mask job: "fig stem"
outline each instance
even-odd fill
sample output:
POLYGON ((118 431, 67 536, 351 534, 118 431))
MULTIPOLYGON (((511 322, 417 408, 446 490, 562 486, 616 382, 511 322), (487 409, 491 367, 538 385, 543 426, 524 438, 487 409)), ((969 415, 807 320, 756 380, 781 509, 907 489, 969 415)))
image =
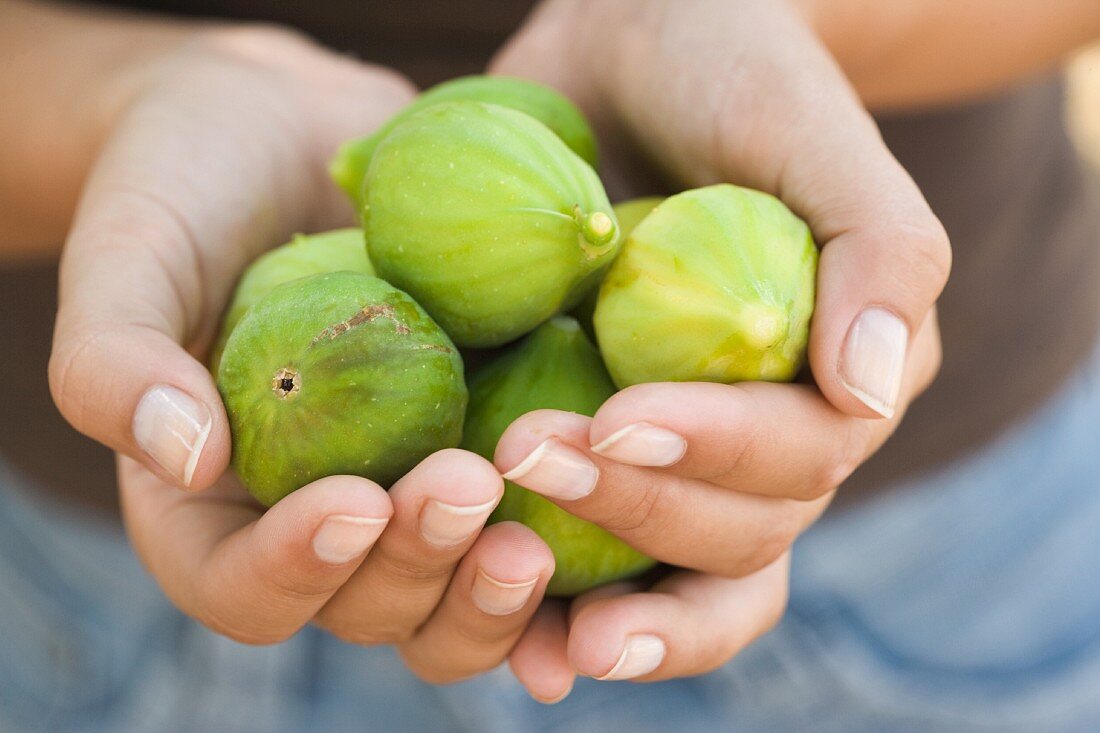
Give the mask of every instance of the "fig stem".
POLYGON ((574 222, 575 218, 567 214, 555 210, 531 207, 514 208, 511 210, 516 212, 539 213, 554 216, 570 222, 574 222))
POLYGON ((617 234, 617 228, 614 221, 607 213, 601 211, 585 214, 577 204, 573 209, 572 216, 559 211, 534 207, 518 207, 510 210, 518 212, 539 213, 554 216, 574 223, 580 231, 583 241, 581 246, 588 258, 592 259, 601 256, 609 249, 608 245, 613 243, 617 234))
POLYGON ((600 211, 585 214, 578 205, 574 207, 574 219, 579 229, 583 239, 582 248, 590 259, 596 258, 607 252, 617 236, 617 228, 614 221, 607 213, 600 211))

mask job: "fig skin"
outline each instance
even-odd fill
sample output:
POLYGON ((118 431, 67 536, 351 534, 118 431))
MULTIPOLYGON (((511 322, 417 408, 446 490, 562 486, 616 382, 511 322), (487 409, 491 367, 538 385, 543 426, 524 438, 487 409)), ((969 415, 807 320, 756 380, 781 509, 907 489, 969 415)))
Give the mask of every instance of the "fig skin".
POLYGON ((329 164, 329 173, 334 182, 349 196, 358 211, 362 209, 364 179, 376 146, 400 121, 433 104, 452 101, 476 101, 501 105, 530 115, 550 128, 565 144, 594 168, 599 166, 595 135, 585 117, 569 99, 551 88, 520 78, 501 76, 471 75, 446 81, 425 91, 373 133, 344 143, 329 164))
MULTIPOLYGON (((624 243, 636 226, 665 199, 659 196, 648 196, 624 201, 613 205, 613 210, 620 228, 620 235, 624 243)), ((595 342, 596 336, 592 322, 599 294, 599 287, 591 290, 571 313, 580 323, 587 336, 595 342)))
POLYGON ((266 507, 309 482, 328 475, 351 474, 365 477, 387 487, 432 452, 459 445, 467 398, 462 361, 448 337, 410 297, 380 279, 355 272, 344 271, 305 277, 277 286, 249 309, 228 338, 217 380, 229 417, 233 443, 232 465, 246 487, 266 507))
POLYGON ((254 261, 245 271, 238 283, 229 306, 226 310, 218 337, 211 351, 210 371, 216 376, 221 356, 229 335, 249 308, 275 287, 285 282, 309 275, 345 270, 371 275, 375 274, 367 256, 362 230, 358 228, 346 228, 311 235, 295 234, 290 242, 269 251, 254 261))
POLYGON ((724 183, 680 193, 662 202, 635 227, 601 286, 593 321, 601 352, 616 385, 621 388, 644 382, 673 381, 704 381, 728 383, 751 380, 790 381, 804 363, 814 299, 818 253, 808 226, 773 195, 724 183))
MULTIPOLYGON (((595 347, 586 338, 575 319, 561 316, 551 319, 470 378, 470 400, 462 446, 491 460, 498 440, 510 423, 529 411, 546 408, 573 411, 590 416, 616 391, 595 347)), ((654 566, 655 562, 598 526, 574 516, 539 495, 506 480, 504 497, 489 521, 518 521, 532 528, 552 549, 557 566, 547 589, 551 595, 575 595, 598 585, 634 575, 654 566)))
POLYGON ((618 220, 624 241, 642 221, 660 205, 666 198, 659 196, 648 196, 632 199, 614 204, 613 209, 618 220))
POLYGON ((565 146, 546 126, 523 113, 496 105, 473 102, 451 102, 429 106, 398 125, 376 149, 367 177, 367 199, 362 218, 371 261, 381 277, 412 295, 460 346, 482 348, 504 344, 526 333, 559 312, 575 306, 596 283, 619 249, 618 226, 600 181, 591 167, 565 146))

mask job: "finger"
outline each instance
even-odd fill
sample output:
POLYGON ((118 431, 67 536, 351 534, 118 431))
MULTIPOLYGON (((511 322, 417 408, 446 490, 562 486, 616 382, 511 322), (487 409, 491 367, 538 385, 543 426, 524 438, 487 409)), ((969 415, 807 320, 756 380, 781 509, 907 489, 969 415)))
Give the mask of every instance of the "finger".
POLYGON ((680 572, 661 582, 650 591, 604 599, 588 604, 571 624, 568 645, 568 658, 578 673, 602 680, 654 681, 701 674, 719 667, 778 623, 786 607, 790 556, 785 555, 759 572, 741 579, 728 579, 688 572, 680 572))
POLYGON ((568 633, 565 609, 560 601, 545 601, 540 607, 508 657, 509 666, 516 677, 534 699, 545 704, 553 704, 561 701, 571 692, 576 674, 570 666, 566 652, 568 633))
POLYGON ((574 413, 542 409, 523 416, 511 424, 496 447, 495 463, 507 479, 542 495, 573 515, 601 526, 641 552, 662 562, 726 576, 740 577, 760 569, 788 550, 796 537, 824 511, 832 497, 831 493, 809 502, 741 493, 704 481, 667 474, 661 470, 626 465, 600 457, 588 448, 591 419, 574 413))
POLYGON ((840 410, 859 417, 891 416, 899 407, 899 389, 911 340, 946 282, 952 256, 945 232, 909 176, 886 148, 876 127, 839 68, 796 11, 783 3, 691 3, 668 16, 657 3, 611 3, 592 10, 581 23, 579 5, 561 4, 558 11, 539 14, 500 59, 515 73, 526 73, 558 83, 568 73, 570 92, 583 103, 594 96, 602 113, 622 122, 644 150, 651 151, 668 172, 694 186, 729 180, 775 194, 808 222, 822 251, 809 355, 813 374, 826 397, 840 410), (530 50, 556 42, 569 44, 568 64, 545 65, 530 50), (629 65, 599 63, 608 57, 633 59, 629 65), (620 29, 612 38, 602 31, 605 26, 620 29))
MULTIPOLYGON (((310 231, 331 207, 314 183, 324 175, 325 150, 318 150, 317 133, 303 114, 288 112, 289 77, 258 61, 260 47, 268 49, 267 56, 316 57, 300 41, 270 40, 291 34, 223 33, 165 73, 131 105, 115 127, 87 183, 61 262, 59 309, 50 366, 50 389, 63 415, 81 432, 139 461, 167 482, 183 487, 206 488, 225 471, 230 455, 230 435, 226 416, 211 376, 195 357, 201 356, 217 328, 219 315, 238 273, 253 256, 299 231, 310 231)), ((345 110, 346 94, 322 103, 345 110)))
POLYGON ((286 497, 264 513, 229 476, 203 495, 179 493, 125 456, 119 461, 121 498, 127 530, 138 555, 177 607, 219 633, 245 643, 272 643, 284 640, 300 629, 350 576, 385 527, 393 511, 384 489, 360 477, 336 476, 317 480, 286 497))
POLYGON ((506 658, 539 605, 554 568, 553 554, 531 529, 513 522, 503 522, 487 528, 461 563, 443 600, 431 617, 412 639, 398 648, 407 665, 424 680, 435 683, 445 683, 461 680, 496 667, 506 658))
MULTIPOLYGON (((633 386, 611 397, 594 415, 589 438, 594 453, 626 464, 661 467, 666 474, 703 480, 742 492, 806 500, 816 499, 834 490, 887 439, 902 418, 901 411, 888 420, 859 419, 838 411, 813 385, 756 383, 729 385, 702 383, 656 383, 633 386)), ((918 335, 903 391, 907 395, 922 392, 939 368, 939 342, 935 319, 929 317, 918 335)))
MULTIPOLYGON (((672 149, 681 170, 692 170, 693 164, 714 161, 713 176, 749 184, 777 195, 808 222, 822 250, 809 354, 814 377, 828 400, 845 413, 865 417, 891 417, 899 406, 901 384, 911 340, 945 285, 952 257, 947 236, 913 181, 887 149, 875 125, 833 61, 795 14, 772 2, 748 5, 740 24, 760 22, 759 31, 787 39, 779 50, 773 44, 754 50, 759 57, 757 73, 728 74, 708 103, 695 105, 696 114, 682 115, 685 98, 675 91, 663 97, 672 110, 639 95, 638 74, 621 100, 635 120, 648 120, 648 128, 670 136, 673 128, 680 142, 656 150, 672 149), (780 93, 759 94, 759 84, 779 81, 780 93), (654 116, 675 115, 676 127, 652 124, 654 116), (748 127, 746 119, 765 120, 767 124, 748 127)), ((713 19, 697 42, 703 49, 686 68, 660 56, 652 60, 662 76, 675 75, 676 90, 714 88, 715 69, 731 63, 722 26, 713 19)), ((662 81, 646 78, 646 86, 662 81)))
POLYGON ((340 638, 355 644, 397 643, 407 640, 430 615, 443 596, 459 561, 474 542, 503 493, 503 481, 490 463, 471 453, 454 449, 437 452, 424 460, 391 488, 389 493, 395 515, 374 549, 349 581, 334 596, 318 615, 317 622, 340 638))

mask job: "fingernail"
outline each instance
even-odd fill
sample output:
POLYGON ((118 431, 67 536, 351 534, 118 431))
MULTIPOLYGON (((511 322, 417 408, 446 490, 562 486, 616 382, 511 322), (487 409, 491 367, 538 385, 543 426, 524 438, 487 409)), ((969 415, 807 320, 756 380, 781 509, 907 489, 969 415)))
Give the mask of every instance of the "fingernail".
POLYGON ((613 668, 606 674, 596 679, 603 680, 622 680, 635 678, 652 672, 660 665, 666 655, 666 648, 662 639, 654 635, 641 634, 628 636, 622 653, 613 668))
POLYGON ((517 583, 507 583, 493 578, 480 569, 478 569, 471 592, 474 603, 484 613, 496 616, 504 616, 515 612, 524 607, 534 591, 538 577, 517 583))
POLYGON ((183 486, 189 486, 211 428, 211 417, 206 407, 186 393, 174 387, 163 385, 157 385, 148 390, 141 399, 133 416, 132 429, 136 442, 155 462, 182 482, 183 486))
POLYGON ((547 496, 564 500, 574 500, 589 495, 594 489, 600 473, 597 468, 582 452, 551 437, 542 443, 518 465, 503 475, 503 478, 514 481, 531 490, 547 496))
POLYGON ((678 434, 667 429, 655 426, 647 422, 639 422, 627 426, 617 431, 601 442, 592 447, 593 452, 619 462, 637 466, 660 467, 669 466, 679 461, 685 454, 687 447, 686 440, 678 434))
POLYGON ((422 538, 428 543, 441 548, 447 548, 463 543, 482 527, 497 503, 495 498, 487 502, 474 506, 456 506, 436 500, 430 500, 426 502, 420 516, 419 528, 422 538))
POLYGON ((314 535, 312 544, 315 555, 323 562, 334 565, 344 564, 361 555, 376 542, 389 520, 385 519, 344 515, 333 515, 326 518, 314 535))
POLYGON ((846 388, 866 405, 888 419, 893 416, 899 395, 908 341, 908 328, 897 316, 882 308, 872 307, 862 312, 853 323, 845 340, 840 367, 840 377, 846 388))

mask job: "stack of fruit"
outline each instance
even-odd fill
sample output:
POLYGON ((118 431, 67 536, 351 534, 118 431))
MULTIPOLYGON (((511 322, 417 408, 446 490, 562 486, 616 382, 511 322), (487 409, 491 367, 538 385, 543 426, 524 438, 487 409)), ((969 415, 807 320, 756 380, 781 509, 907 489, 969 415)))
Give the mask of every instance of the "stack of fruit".
MULTIPOLYGON (((652 381, 790 381, 803 363, 813 302, 817 252, 807 225, 770 194, 720 184, 661 199, 641 199, 612 207, 597 175, 595 137, 579 110, 553 90, 517 79, 469 76, 430 89, 371 136, 345 144, 331 165, 332 176, 359 208, 362 227, 302 237, 259 258, 241 278, 213 353, 212 366, 228 411, 233 435, 233 467, 251 493, 267 506, 315 478, 354 473, 388 486, 431 452, 459 445, 491 459, 497 440, 511 421, 532 409, 553 408, 591 415, 617 388, 652 381), (465 378, 462 356, 486 363, 465 378)), ((550 593, 570 594, 647 569, 653 563, 611 535, 510 483, 492 521, 517 520, 529 525, 548 543, 558 562, 550 593)))

